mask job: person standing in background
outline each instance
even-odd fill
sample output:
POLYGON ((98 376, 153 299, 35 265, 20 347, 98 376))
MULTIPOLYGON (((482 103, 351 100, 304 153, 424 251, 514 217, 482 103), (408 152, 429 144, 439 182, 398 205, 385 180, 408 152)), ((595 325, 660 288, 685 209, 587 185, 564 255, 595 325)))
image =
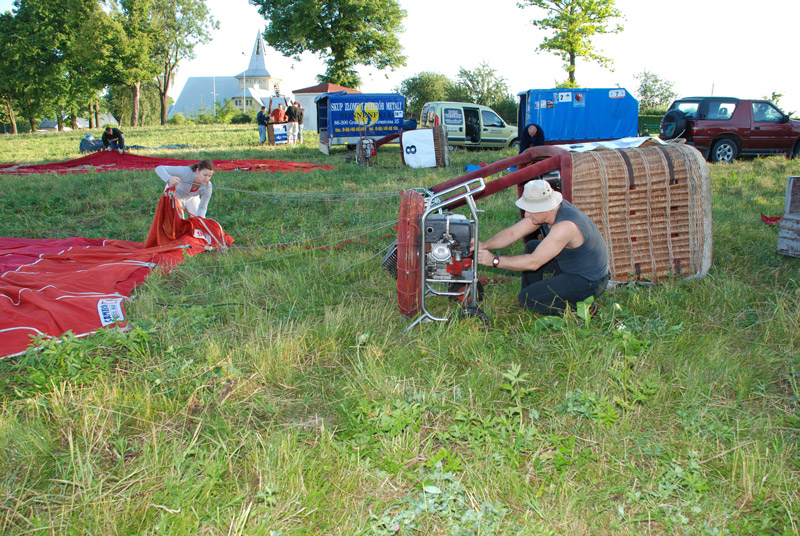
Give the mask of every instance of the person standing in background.
POLYGON ((266 113, 266 107, 263 105, 257 115, 257 123, 259 134, 260 143, 263 145, 266 141, 267 131, 268 117, 266 113))
POLYGON ((302 145, 303 137, 303 132, 304 110, 300 102, 296 102, 295 104, 297 108, 298 126, 298 140, 302 145))
POLYGON ((287 143, 290 145, 296 145, 298 133, 298 125, 297 108, 294 104, 290 104, 286 110, 286 121, 288 122, 287 129, 287 143))
POLYGON ((286 114, 284 109, 283 104, 278 104, 278 107, 270 112, 270 117, 274 123, 282 123, 286 121, 286 114))

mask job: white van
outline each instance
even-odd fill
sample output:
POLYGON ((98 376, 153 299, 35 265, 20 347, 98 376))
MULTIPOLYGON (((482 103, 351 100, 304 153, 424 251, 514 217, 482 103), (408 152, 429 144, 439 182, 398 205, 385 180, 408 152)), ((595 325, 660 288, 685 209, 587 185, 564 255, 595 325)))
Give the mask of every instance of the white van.
POLYGON ((427 102, 422 109, 419 127, 428 128, 440 125, 445 125, 451 149, 460 147, 473 148, 492 148, 519 147, 518 127, 508 125, 495 111, 486 106, 476 104, 457 102, 439 102, 427 102))

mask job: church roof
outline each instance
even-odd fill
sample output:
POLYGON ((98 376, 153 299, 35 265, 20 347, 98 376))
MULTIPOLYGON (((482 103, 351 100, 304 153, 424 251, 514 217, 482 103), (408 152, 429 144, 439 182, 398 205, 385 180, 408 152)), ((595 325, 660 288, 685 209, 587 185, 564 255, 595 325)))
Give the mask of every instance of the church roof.
POLYGON ((192 77, 188 78, 177 100, 170 109, 168 115, 170 117, 179 112, 188 117, 201 113, 213 113, 213 100, 220 102, 243 94, 239 89, 239 81, 233 77, 192 77))
POLYGON ((350 93, 360 93, 360 91, 342 86, 332 83, 323 83, 318 85, 291 91, 295 94, 318 93, 325 93, 343 91, 350 93))
POLYGON ((257 35, 250 58, 249 64, 246 70, 234 77, 238 79, 246 77, 260 78, 271 77, 271 76, 266 67, 266 60, 265 55, 266 49, 266 45, 260 32, 257 32, 257 35))

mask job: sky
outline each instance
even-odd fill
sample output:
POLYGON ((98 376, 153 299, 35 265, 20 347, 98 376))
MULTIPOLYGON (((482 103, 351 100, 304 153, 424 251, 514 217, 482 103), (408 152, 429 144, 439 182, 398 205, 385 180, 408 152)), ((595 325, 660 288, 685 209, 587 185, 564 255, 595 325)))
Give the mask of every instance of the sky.
MULTIPOLYGON (((739 0, 616 0, 616 6, 624 16, 622 33, 595 37, 592 42, 599 52, 613 60, 613 71, 579 58, 575 74, 581 87, 623 87, 635 94, 640 83, 633 76, 646 70, 672 83, 678 96, 713 95, 758 99, 776 92, 783 95, 778 103, 784 111, 800 115, 800 74, 797 69, 797 48, 794 34, 800 17, 800 3, 796 0, 762 0, 758 2, 739 0)), ((553 54, 535 52, 545 34, 529 22, 543 13, 534 8, 519 9, 517 0, 399 0, 407 13, 400 38, 408 64, 394 71, 360 68, 363 92, 393 92, 403 80, 424 71, 439 72, 454 80, 460 68, 473 69, 486 62, 507 84, 512 95, 531 89, 548 89, 567 77, 560 59, 553 54)), ((196 47, 196 59, 181 61, 170 96, 176 99, 189 76, 232 76, 246 69, 257 33, 264 30, 265 20, 247 0, 205 0, 213 16, 220 22, 220 28, 212 33, 212 42, 196 47)), ((326 69, 321 59, 305 52, 298 63, 269 48, 266 55, 267 67, 273 77, 281 78, 284 92, 317 84, 315 77, 326 69)), ((12 0, 0 0, 0 13, 12 8, 12 0)))

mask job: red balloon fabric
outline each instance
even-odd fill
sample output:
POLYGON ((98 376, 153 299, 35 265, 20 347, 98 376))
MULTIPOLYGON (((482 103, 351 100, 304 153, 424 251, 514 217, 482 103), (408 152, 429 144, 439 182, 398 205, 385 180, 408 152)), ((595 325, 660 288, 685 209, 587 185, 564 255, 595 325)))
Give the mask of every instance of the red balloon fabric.
MULTIPOLYGON (((60 162, 41 164, 10 164, 0 165, 0 174, 64 173, 97 171, 136 170, 151 170, 160 165, 190 165, 198 161, 144 156, 128 153, 120 154, 116 151, 101 151, 76 159, 60 162)), ((328 170, 335 169, 333 166, 300 162, 295 162, 275 160, 259 160, 244 159, 240 160, 213 160, 216 170, 227 171, 300 172, 306 172, 318 169, 328 170)))
POLYGON ((210 248, 225 248, 234 242, 214 220, 197 217, 181 219, 182 210, 178 201, 167 192, 162 196, 146 243, 76 237, 56 240, 40 239, 0 238, 0 358, 24 352, 31 342, 31 336, 58 337, 69 331, 78 336, 88 335, 103 327, 125 327, 124 301, 136 286, 144 281, 157 266, 168 269, 183 261, 186 256, 196 255, 210 248))

